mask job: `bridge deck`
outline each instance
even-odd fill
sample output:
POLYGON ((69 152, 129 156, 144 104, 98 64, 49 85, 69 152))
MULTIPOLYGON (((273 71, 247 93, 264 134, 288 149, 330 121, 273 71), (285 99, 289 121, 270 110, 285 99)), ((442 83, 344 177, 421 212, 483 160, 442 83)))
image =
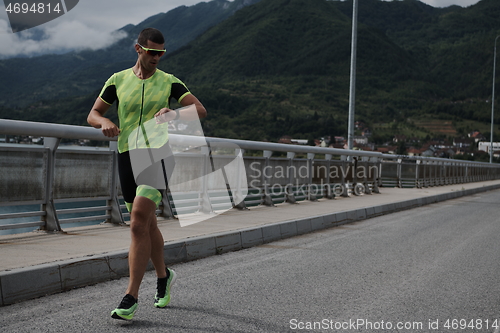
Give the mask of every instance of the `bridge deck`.
MULTIPOLYGON (((197 259, 208 256, 258 245, 271 241, 318 230, 371 217, 420 206, 458 197, 500 188, 500 180, 452 185, 419 189, 381 188, 381 193, 348 198, 322 199, 317 202, 304 201, 297 204, 281 204, 274 207, 259 206, 244 211, 232 210, 202 222, 182 228, 177 220, 159 220, 159 226, 165 238, 165 254, 167 263, 172 263, 197 259)), ((127 275, 127 255, 130 238, 129 228, 125 226, 98 225, 94 226, 68 229, 65 233, 53 234, 42 232, 0 236, 0 306, 77 287, 121 277, 127 275)))

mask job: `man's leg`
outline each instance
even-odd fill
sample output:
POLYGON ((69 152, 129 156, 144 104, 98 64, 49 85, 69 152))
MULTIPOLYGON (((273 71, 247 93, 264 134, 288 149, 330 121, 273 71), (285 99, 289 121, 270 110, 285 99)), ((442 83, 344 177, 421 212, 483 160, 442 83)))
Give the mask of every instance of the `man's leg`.
POLYGON ((151 244, 151 259, 155 268, 157 276, 157 291, 155 295, 155 301, 154 303, 155 307, 162 308, 166 307, 170 302, 171 297, 170 292, 171 287, 176 279, 176 274, 172 269, 167 269, 164 260, 163 250, 164 246, 164 239, 157 225, 156 217, 150 228, 151 244))
POLYGON ((158 279, 154 305, 161 308, 167 306, 170 302, 170 289, 176 278, 176 273, 172 270, 167 270, 164 261, 163 251, 164 241, 161 233, 158 227, 155 213, 156 203, 147 198, 141 196, 137 196, 134 201, 131 219, 131 230, 132 240, 129 255, 129 264, 130 276, 128 288, 126 293, 137 299, 140 287, 149 259, 151 258, 157 274, 158 279), (142 222, 148 220, 148 224, 142 222), (140 207, 136 208, 137 203, 140 207))
POLYGON ((164 247, 164 240, 160 230, 157 225, 157 220, 155 215, 152 224, 151 222, 150 232, 151 248, 151 252, 150 257, 155 268, 156 274, 158 278, 162 278, 166 277, 166 268, 163 251, 164 247))
MULTIPOLYGON (((131 295, 137 299, 139 292, 139 288, 146 270, 153 248, 157 248, 158 244, 152 245, 152 235, 157 243, 159 238, 154 231, 154 236, 150 233, 154 226, 157 230, 155 214, 156 204, 150 199, 140 196, 136 196, 134 200, 130 223, 131 235, 131 243, 129 253, 129 267, 130 277, 128 287, 126 293, 131 295)), ((163 271, 165 271, 164 264, 163 265, 163 271)))
POLYGON ((171 297, 170 292, 171 287, 176 279, 176 273, 171 269, 167 269, 164 260, 163 250, 164 242, 163 237, 157 225, 157 222, 155 218, 150 231, 152 247, 151 248, 151 259, 155 268, 158 279, 157 280, 157 291, 155 295, 155 299, 154 306, 160 308, 166 307, 170 302, 171 297))
POLYGON ((166 270, 163 254, 164 241, 157 224, 155 211, 162 198, 161 194, 157 189, 156 179, 158 172, 154 171, 162 164, 152 165, 150 170, 141 174, 136 181, 133 173, 128 152, 119 155, 119 162, 120 180, 126 205, 131 214, 130 228, 131 232, 131 243, 129 251, 129 282, 125 296, 120 304, 111 314, 113 318, 131 320, 138 306, 137 300, 141 283, 150 258, 153 262, 158 278, 157 291, 154 306, 159 307, 165 307, 170 301, 170 288, 177 276, 173 270, 166 270), (137 183, 142 184, 137 187, 137 183))
POLYGON ((120 319, 131 320, 133 317, 138 305, 138 300, 139 289, 148 264, 151 253, 152 246, 150 234, 151 225, 156 221, 155 217, 156 203, 150 199, 142 196, 136 196, 132 206, 128 206, 131 210, 131 220, 130 224, 131 236, 131 243, 129 251, 129 272, 130 276, 126 294, 117 308, 111 312, 111 316, 116 319, 120 319))

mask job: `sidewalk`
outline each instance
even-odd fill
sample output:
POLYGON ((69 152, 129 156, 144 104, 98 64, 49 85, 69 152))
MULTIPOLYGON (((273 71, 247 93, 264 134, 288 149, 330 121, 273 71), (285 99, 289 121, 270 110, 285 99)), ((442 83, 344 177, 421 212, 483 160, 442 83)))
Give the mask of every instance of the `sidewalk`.
MULTIPOLYGON (((259 206, 244 211, 232 210, 197 224, 181 228, 177 220, 159 220, 159 226, 165 238, 164 254, 168 264, 178 263, 250 247, 273 241, 393 212, 496 189, 500 189, 500 180, 483 182, 451 185, 419 189, 381 188, 380 194, 364 195, 359 197, 324 199, 314 202, 304 201, 297 204, 281 204, 274 207, 259 206)), ((0 236, 0 306, 28 299, 129 275, 127 259, 130 239, 128 226, 104 225, 69 229, 64 233, 50 234, 42 232, 0 236)))

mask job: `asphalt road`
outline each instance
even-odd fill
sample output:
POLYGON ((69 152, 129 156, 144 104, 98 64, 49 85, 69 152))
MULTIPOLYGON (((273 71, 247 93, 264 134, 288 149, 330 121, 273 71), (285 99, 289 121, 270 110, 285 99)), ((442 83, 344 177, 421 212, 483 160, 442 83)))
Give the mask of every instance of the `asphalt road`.
POLYGON ((0 308, 0 328, 2 332, 293 332, 495 332, 500 324, 500 243, 498 239, 500 234, 500 190, 426 206, 240 251, 173 266, 179 277, 174 287, 171 305, 164 310, 152 307, 156 278, 149 271, 143 281, 137 314, 132 322, 112 320, 108 314, 119 303, 127 283, 126 278, 0 308))

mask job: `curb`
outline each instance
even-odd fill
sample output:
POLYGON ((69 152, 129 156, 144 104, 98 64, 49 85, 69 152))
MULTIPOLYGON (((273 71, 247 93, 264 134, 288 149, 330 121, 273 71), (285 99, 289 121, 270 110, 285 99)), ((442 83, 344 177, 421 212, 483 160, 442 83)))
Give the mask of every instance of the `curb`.
MULTIPOLYGON (((456 198, 493 190, 500 188, 500 184, 441 194, 376 206, 368 207, 294 220, 285 221, 253 228, 244 229, 227 233, 219 233, 206 236, 189 238, 179 241, 165 243, 164 248, 165 261, 169 264, 180 263, 252 247, 349 223, 456 198)), ((0 307, 26 300, 66 291, 76 288, 120 278, 128 275, 128 251, 120 251, 80 258, 16 269, 0 272, 0 307)), ((154 269, 150 263, 148 270, 154 269)))

